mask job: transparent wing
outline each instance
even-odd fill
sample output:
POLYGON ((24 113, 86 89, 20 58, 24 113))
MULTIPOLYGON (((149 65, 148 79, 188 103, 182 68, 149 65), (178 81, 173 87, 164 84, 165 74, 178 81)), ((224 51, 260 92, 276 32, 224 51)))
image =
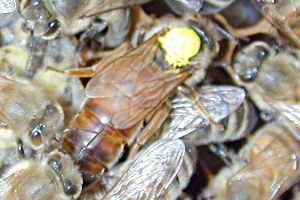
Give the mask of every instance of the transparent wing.
POLYGON ((199 100, 203 106, 207 111, 212 119, 218 122, 226 117, 231 113, 237 109, 243 102, 245 99, 245 91, 242 89, 237 87, 229 86, 206 86, 202 87, 198 94, 199 94, 199 100))
MULTIPOLYGON (((198 100, 208 113, 210 118, 217 122, 225 118, 237 109, 243 102, 245 98, 245 93, 243 89, 237 87, 229 86, 203 86, 198 92, 198 100)), ((197 130, 209 126, 209 121, 197 108, 193 102, 191 102, 186 96, 180 95, 172 101, 172 106, 173 110, 171 114, 171 123, 170 121, 169 129, 164 137, 173 138, 179 138, 189 134, 197 130)))
POLYGON ((184 15, 185 14, 193 11, 196 12, 200 10, 203 0, 165 0, 166 2, 172 10, 176 13, 180 15, 184 15))
POLYGON ((14 0, 0 0, 0 14, 12 13, 13 12, 16 10, 16 1, 14 0))
POLYGON ((134 125, 141 120, 150 112, 157 107, 160 102, 165 99, 168 94, 179 84, 186 79, 189 72, 184 72, 180 74, 168 74, 156 68, 152 63, 157 47, 157 37, 155 36, 133 51, 123 56, 107 66, 103 71, 101 71, 89 81, 86 87, 86 93, 88 97, 97 99, 102 101, 102 105, 109 107, 113 117, 111 120, 115 127, 122 129, 130 127, 134 125))
POLYGON ((296 182, 300 179, 300 174, 298 168, 300 152, 300 143, 287 131, 288 130, 278 126, 277 127, 271 126, 267 126, 266 129, 262 129, 261 139, 260 144, 255 145, 251 153, 253 157, 249 163, 228 180, 228 190, 231 197, 230 199, 239 199, 243 197, 259 197, 257 199, 277 199, 278 196, 287 190, 296 182), (266 140, 265 135, 269 133, 269 139, 268 137, 269 144, 265 146, 266 140), (264 146, 266 148, 258 148, 264 146))
POLYGON ((9 189, 10 188, 8 184, 5 180, 1 179, 0 180, 0 197, 1 199, 4 195, 9 189))
POLYGON ((180 140, 159 140, 148 147, 142 155, 138 158, 135 161, 121 179, 106 196, 104 199, 108 199, 112 200, 117 199, 134 199, 136 200, 141 199, 146 200, 155 199, 159 199, 166 191, 178 173, 181 167, 183 160, 185 152, 185 147, 184 143, 180 140))
MULTIPOLYGON (((275 101, 269 100, 270 104, 279 114, 290 122, 292 122, 299 130, 300 126, 300 105, 298 104, 291 104, 284 102, 279 101, 275 101)), ((299 139, 300 135, 299 132, 296 132, 296 135, 299 139)))

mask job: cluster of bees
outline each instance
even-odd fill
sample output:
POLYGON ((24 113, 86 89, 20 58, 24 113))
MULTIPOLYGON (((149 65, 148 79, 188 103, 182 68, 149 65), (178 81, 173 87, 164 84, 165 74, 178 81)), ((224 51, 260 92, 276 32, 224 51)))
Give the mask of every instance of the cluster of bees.
POLYGON ((300 178, 299 158, 300 154, 300 21, 299 16, 300 0, 169 0, 161 1, 139 0, 0 0, 0 199, 7 200, 128 199, 196 199, 241 200, 300 199, 298 182, 300 178), (208 155, 199 153, 199 147, 205 147, 224 163, 214 174, 210 168, 208 155), (199 173, 199 167, 208 180, 206 184, 191 182, 194 173, 199 173), (197 188, 197 194, 189 194, 187 188, 197 188), (239 144, 237 149, 232 147, 234 143, 239 144))

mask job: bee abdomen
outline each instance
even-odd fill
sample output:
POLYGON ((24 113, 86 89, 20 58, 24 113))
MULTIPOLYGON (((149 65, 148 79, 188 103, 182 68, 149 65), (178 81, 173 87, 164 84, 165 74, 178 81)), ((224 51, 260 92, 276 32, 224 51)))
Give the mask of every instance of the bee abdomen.
POLYGON ((127 142, 125 138, 118 130, 111 126, 101 123, 98 117, 93 114, 88 108, 84 108, 75 120, 74 124, 74 128, 67 131, 63 136, 62 143, 67 152, 70 154, 79 165, 81 170, 90 173, 97 173, 106 168, 109 168, 116 163, 120 156, 124 147, 125 143, 127 142))

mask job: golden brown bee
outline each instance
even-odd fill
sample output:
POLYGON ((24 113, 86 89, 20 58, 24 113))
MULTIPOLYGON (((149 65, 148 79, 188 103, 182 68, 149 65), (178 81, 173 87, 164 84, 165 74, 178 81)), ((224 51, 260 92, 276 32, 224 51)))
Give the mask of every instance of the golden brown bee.
POLYGON ((90 17, 104 12, 132 5, 145 3, 150 0, 132 0, 128 1, 118 0, 117 1, 113 0, 87 0, 89 1, 79 0, 74 1, 72 0, 68 1, 52 0, 36 0, 32 1, 26 0, 22 0, 20 6, 20 11, 26 22, 25 22, 28 28, 34 31, 35 36, 41 36, 46 39, 51 39, 57 36, 61 28, 64 33, 77 33, 82 30, 86 29, 93 19, 93 17, 90 17))
MULTIPOLYGON (((147 138, 155 133, 168 115, 169 108, 165 104, 168 97, 178 85, 182 83, 192 75, 197 69, 208 67, 197 60, 202 56, 209 61, 209 57, 213 54, 208 50, 214 51, 216 47, 214 41, 196 27, 196 22, 191 22, 184 25, 171 27, 160 35, 156 34, 143 44, 120 57, 114 61, 107 64, 104 60, 99 66, 102 70, 97 69, 93 72, 98 72, 88 83, 86 87, 86 94, 88 98, 82 110, 74 121, 74 125, 65 133, 62 139, 63 146, 79 165, 81 170, 94 174, 106 169, 111 168, 119 159, 125 145, 131 145, 138 136, 147 138), (142 127, 145 122, 147 127, 142 127)), ((71 73, 75 72, 71 70, 66 72, 71 73)))
POLYGON ((6 199, 8 200, 19 199, 30 200, 28 199, 43 200, 45 199, 50 200, 73 199, 79 196, 81 191, 82 179, 81 175, 78 170, 74 165, 72 159, 67 155, 65 155, 57 151, 54 151, 46 155, 40 161, 36 160, 35 161, 31 160, 22 161, 11 168, 2 178, 0 182, 1 188, 0 199, 6 199))
POLYGON ((298 168, 300 148, 300 143, 293 135, 288 128, 276 122, 268 124, 256 132, 255 134, 239 153, 240 158, 230 166, 226 167, 218 174, 216 179, 211 183, 204 196, 212 198, 210 199, 245 199, 249 200, 260 199, 264 200, 271 199, 276 199, 298 181, 300 177, 298 168))

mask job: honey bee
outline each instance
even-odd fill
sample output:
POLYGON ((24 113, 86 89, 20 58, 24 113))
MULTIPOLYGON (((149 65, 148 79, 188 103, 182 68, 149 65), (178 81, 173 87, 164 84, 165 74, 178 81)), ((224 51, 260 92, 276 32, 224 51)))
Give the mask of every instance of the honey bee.
MULTIPOLYGON (((289 129, 275 121, 258 130, 253 137, 248 143, 239 153, 240 157, 243 162, 238 162, 229 167, 221 172, 220 176, 225 176, 227 177, 220 188, 220 182, 213 183, 214 186, 207 193, 215 193, 211 199, 276 199, 284 192, 299 180, 299 172, 298 168, 300 147, 299 141, 292 134, 289 129), (219 184, 219 188, 216 190, 217 184, 219 184)), ((221 177, 216 179, 216 180, 220 180, 221 177)))
POLYGON ((197 90, 197 97, 189 98, 192 94, 183 89, 179 90, 178 95, 172 100, 172 111, 170 115, 170 122, 167 126, 167 131, 165 132, 163 137, 168 137, 177 138, 184 137, 185 140, 195 145, 207 144, 211 142, 224 142, 241 138, 253 128, 256 121, 256 117, 255 112, 251 104, 245 101, 245 91, 240 88, 232 86, 220 86, 206 85, 197 90), (222 130, 214 124, 210 123, 207 117, 208 116, 220 125, 227 128, 222 130), (204 109, 208 113, 203 113, 198 107, 197 102, 200 102, 204 109), (191 101, 192 98, 195 101, 191 101), (176 134, 171 136, 170 134, 176 134))
POLYGON ((186 146, 184 142, 178 139, 163 139, 155 142, 147 148, 139 155, 117 183, 103 199, 176 199, 179 195, 181 191, 187 184, 192 173, 193 173, 195 166, 195 157, 194 152, 186 146))
POLYGON ((87 28, 93 19, 92 15, 93 16, 104 12, 113 10, 119 8, 145 3, 150 0, 132 0, 124 2, 123 0, 119 0, 115 1, 109 0, 101 1, 95 0, 83 1, 85 0, 75 1, 70 1, 48 0, 37 0, 31 1, 27 0, 23 0, 20 4, 20 11, 26 22, 26 26, 31 30, 33 30, 35 35, 43 37, 45 39, 51 39, 55 37, 59 34, 59 30, 61 30, 65 33, 70 34, 77 33, 87 28))
MULTIPOLYGON (((88 83, 86 87, 86 94, 88 98, 82 110, 74 121, 73 127, 65 131, 62 139, 62 143, 67 152, 74 158, 75 162, 79 164, 81 170, 87 173, 95 174, 112 167, 119 159, 125 145, 131 145, 137 137, 151 136, 159 130, 161 125, 168 115, 169 108, 165 103, 168 97, 176 87, 190 77, 195 70, 206 66, 200 64, 196 65, 198 56, 206 56, 207 51, 211 48, 211 41, 193 25, 186 24, 183 26, 175 26, 164 32, 161 35, 157 34, 152 37, 143 44, 110 63, 102 62, 99 67, 105 67, 97 73, 88 83), (164 55, 155 60, 157 54, 164 55), (143 128, 143 123, 147 124, 143 128)), ((64 72, 72 74, 72 70, 64 72)))
POLYGON ((59 104, 56 103, 47 97, 42 90, 31 82, 22 78, 10 75, 2 75, 0 77, 0 86, 1 94, 0 103, 1 128, 3 129, 12 131, 16 141, 20 141, 20 144, 37 150, 49 145, 52 138, 58 137, 59 132, 63 124, 63 111, 59 104))
POLYGON ((64 199, 74 199, 79 197, 81 191, 82 179, 81 174, 73 163, 72 159, 67 155, 57 151, 54 151, 46 155, 40 160, 24 160, 12 167, 2 178, 0 182, 1 188, 0 199, 34 199, 38 200, 51 199, 59 200, 64 199))
MULTIPOLYGON (((261 41, 257 41, 250 44, 239 51, 237 53, 233 59, 233 70, 229 69, 230 73, 239 85, 243 85, 249 93, 249 95, 254 101, 258 108, 272 118, 282 118, 282 121, 294 122, 288 126, 291 127, 292 124, 296 129, 299 124, 299 110, 298 106, 299 104, 298 100, 299 70, 300 64, 298 60, 299 56, 298 50, 291 48, 285 49, 281 48, 277 48, 261 41)), ((297 137, 298 135, 297 131, 293 131, 297 137)))
POLYGON ((277 1, 263 0, 256 0, 253 2, 255 2, 264 16, 279 29, 286 36, 293 42, 293 44, 300 48, 299 29, 299 11, 300 1, 296 0, 281 0, 277 1))

